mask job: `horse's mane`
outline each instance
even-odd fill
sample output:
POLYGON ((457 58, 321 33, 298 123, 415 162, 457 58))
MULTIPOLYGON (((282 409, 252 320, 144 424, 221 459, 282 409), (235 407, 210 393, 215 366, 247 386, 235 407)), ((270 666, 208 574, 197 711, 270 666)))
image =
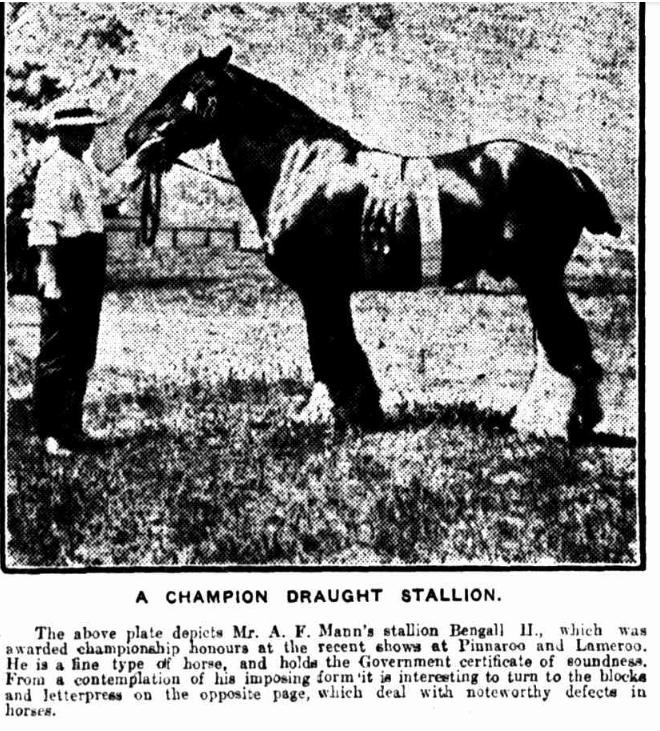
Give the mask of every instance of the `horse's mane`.
POLYGON ((274 83, 230 63, 227 68, 233 78, 241 82, 261 100, 265 100, 278 109, 290 116, 290 122, 297 133, 326 136, 348 144, 352 146, 357 144, 354 138, 344 129, 326 119, 313 110, 306 104, 274 83))

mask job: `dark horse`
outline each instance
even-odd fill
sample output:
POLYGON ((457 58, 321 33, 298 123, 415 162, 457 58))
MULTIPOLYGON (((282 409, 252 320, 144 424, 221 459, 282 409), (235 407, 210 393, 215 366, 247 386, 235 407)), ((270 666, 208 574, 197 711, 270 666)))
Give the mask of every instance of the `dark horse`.
MULTIPOLYGON (((350 295, 357 287, 351 274, 359 241, 366 191, 355 161, 368 149, 344 130, 326 120, 280 88, 228 63, 232 52, 228 46, 215 57, 200 56, 174 76, 148 108, 135 119, 125 135, 128 153, 154 134, 161 141, 148 165, 164 171, 184 152, 219 140, 223 156, 265 240, 269 243, 266 264, 277 276, 295 289, 301 299, 307 323, 310 356, 315 380, 331 399, 337 413, 356 424, 375 425, 382 416, 381 394, 353 328, 350 295), (272 203, 288 187, 290 194, 284 213, 272 203), (314 167, 316 175, 291 179, 292 172, 314 167)), ((435 177, 435 192, 440 204, 442 231, 442 268, 437 284, 453 285, 483 270, 500 280, 511 276, 526 298, 537 335, 538 359, 570 386, 570 403, 556 426, 534 427, 534 414, 548 399, 547 391, 531 396, 528 392, 514 419, 514 427, 548 433, 589 432, 602 417, 596 388, 603 372, 593 357, 588 329, 571 305, 563 284, 564 270, 584 228, 593 233, 619 235, 620 230, 603 195, 586 173, 522 142, 498 139, 429 158, 435 177)))

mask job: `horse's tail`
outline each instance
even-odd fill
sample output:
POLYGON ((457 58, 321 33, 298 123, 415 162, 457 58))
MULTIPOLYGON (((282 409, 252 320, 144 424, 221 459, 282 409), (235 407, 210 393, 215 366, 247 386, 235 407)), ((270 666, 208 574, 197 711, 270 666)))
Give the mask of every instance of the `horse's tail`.
POLYGON ((580 189, 583 199, 585 217, 584 225, 592 234, 609 234, 617 238, 621 233, 621 226, 615 219, 603 192, 585 172, 577 167, 572 167, 571 172, 580 189))

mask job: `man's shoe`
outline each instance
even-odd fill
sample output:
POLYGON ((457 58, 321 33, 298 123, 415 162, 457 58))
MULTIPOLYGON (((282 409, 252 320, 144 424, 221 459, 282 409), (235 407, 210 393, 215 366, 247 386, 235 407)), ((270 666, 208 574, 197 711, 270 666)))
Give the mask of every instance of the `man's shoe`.
POLYGON ((44 439, 43 443, 44 449, 47 455, 52 457, 65 458, 72 456, 72 451, 63 445, 53 436, 49 436, 44 439))

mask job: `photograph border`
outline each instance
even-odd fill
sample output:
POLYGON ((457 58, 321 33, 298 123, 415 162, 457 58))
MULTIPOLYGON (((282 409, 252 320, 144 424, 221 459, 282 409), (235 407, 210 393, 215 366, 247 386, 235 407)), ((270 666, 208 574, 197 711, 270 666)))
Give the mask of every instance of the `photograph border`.
MULTIPOLYGON (((646 460, 646 340, 645 336, 646 314, 646 115, 646 3, 639 3, 637 31, 638 52, 637 57, 638 104, 637 175, 637 329, 637 386, 638 424, 636 445, 637 501, 639 562, 629 564, 486 565, 482 564, 452 565, 418 564, 354 565, 332 565, 312 564, 300 565, 278 564, 274 565, 238 564, 158 566, 32 567, 19 568, 7 565, 7 409, 8 405, 7 382, 7 337, 6 318, 8 299, 6 284, 2 303, 2 319, 3 327, 1 372, 3 381, 2 406, 4 417, 2 428, 3 441, 0 459, 3 475, 0 497, 0 572, 12 575, 64 574, 127 574, 140 573, 171 574, 194 573, 353 573, 357 572, 380 573, 430 573, 483 572, 492 573, 603 571, 638 572, 647 570, 646 460)), ((2 272, 7 282, 7 261, 3 256, 2 272)), ((4 12, 0 21, 4 37, 6 31, 4 12)), ((2 126, 3 140, 7 119, 3 112, 2 126)), ((5 178, 3 173, 2 188, 4 201, 5 178)), ((3 59, 6 63, 6 51, 3 47, 3 59)), ((3 73, 3 96, 4 100, 4 77, 3 73)))

